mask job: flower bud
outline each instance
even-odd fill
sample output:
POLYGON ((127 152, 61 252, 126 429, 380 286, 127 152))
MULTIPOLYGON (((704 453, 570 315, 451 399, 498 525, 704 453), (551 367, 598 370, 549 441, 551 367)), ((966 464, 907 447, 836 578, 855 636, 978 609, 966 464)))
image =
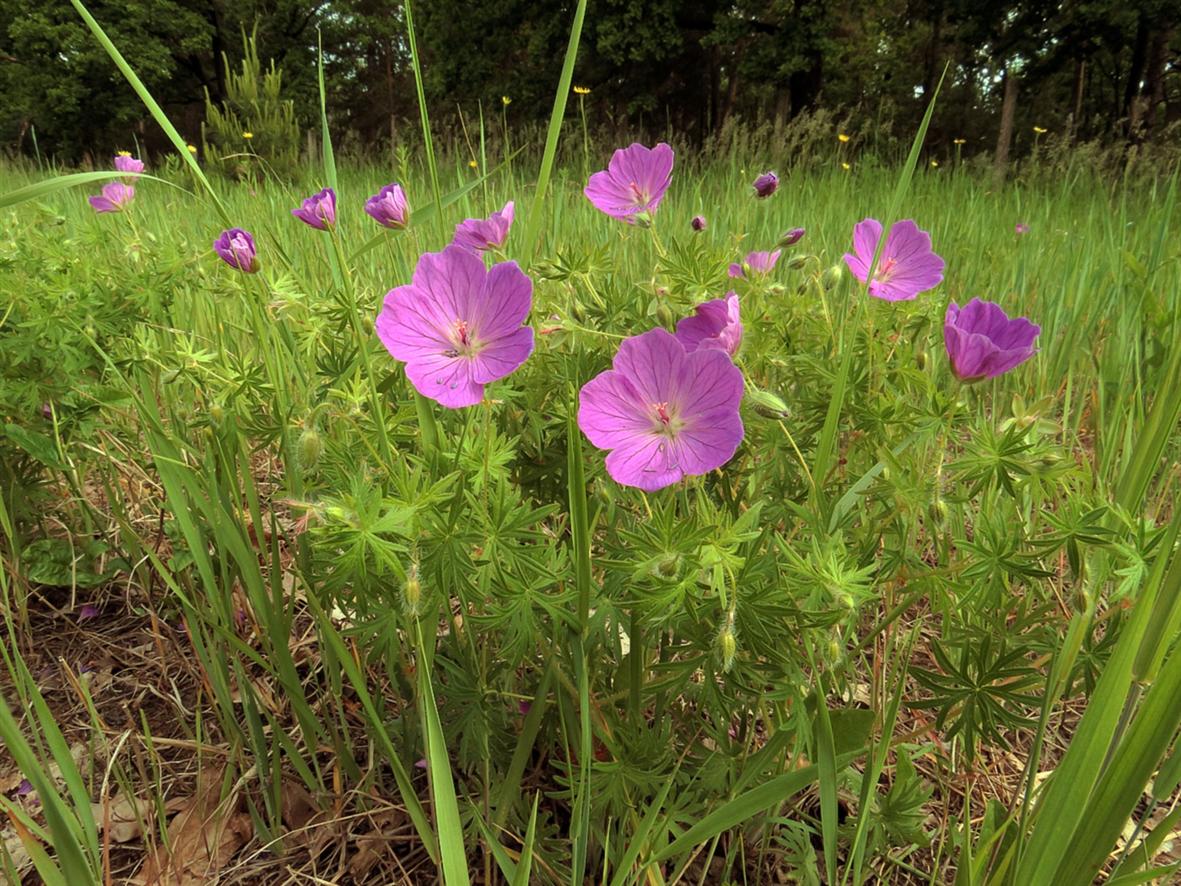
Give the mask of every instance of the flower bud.
POLYGON ((718 636, 718 648, 722 663, 722 670, 727 673, 731 670, 736 656, 737 646, 737 641, 732 625, 728 622, 722 629, 718 636))
POLYGON ((945 500, 939 497, 932 502, 928 509, 928 519, 933 527, 941 527, 946 524, 948 516, 948 507, 945 500))
POLYGON ((756 197, 761 198, 766 198, 772 195, 777 189, 779 185, 778 177, 775 172, 768 171, 758 176, 754 182, 753 187, 756 197))
POLYGON ((805 235, 806 229, 802 227, 795 227, 783 233, 778 241, 777 245, 781 247, 789 247, 795 244, 805 235))
POLYGON ((820 284, 825 291, 830 291, 836 287, 840 282, 842 278, 843 272, 840 266, 834 265, 823 272, 820 279, 820 284))
POLYGON ((675 322, 676 318, 673 312, 666 301, 661 301, 656 309, 656 316, 659 323, 663 326, 670 326, 675 322))
POLYGON ((837 637, 833 636, 829 640, 826 647, 826 656, 830 664, 837 664, 842 660, 844 651, 843 646, 837 637))
POLYGON ((811 258, 811 256, 803 255, 793 257, 793 258, 788 261, 788 267, 792 270, 799 270, 803 269, 811 258))
POLYGON ((758 414, 764 417, 776 420, 786 418, 789 414, 788 406, 782 398, 771 392, 752 388, 747 393, 747 397, 753 407, 758 414))
POLYGON ((313 469, 316 465, 322 453, 323 445, 321 437, 314 427, 307 427, 297 440, 297 457, 300 467, 305 471, 313 469))
POLYGON ((698 232, 704 231, 706 229, 707 225, 706 219, 701 215, 697 215, 692 218, 690 223, 693 231, 698 232))
POLYGON ((851 594, 846 591, 838 591, 835 596, 836 603, 839 608, 847 612, 852 612, 854 608, 854 600, 851 594))
POLYGON ((653 567, 653 574, 659 578, 672 579, 676 577, 680 570, 681 558, 677 553, 670 552, 656 562, 653 567))
POLYGON ((209 415, 210 419, 213 424, 220 425, 225 419, 225 409, 221 404, 215 402, 209 406, 209 415))
POLYGON ((637 227, 650 228, 652 224, 652 218, 650 213, 646 211, 642 211, 632 216, 632 220, 637 227))
POLYGON ((1076 612, 1084 613, 1089 609, 1091 600, 1090 595, 1084 586, 1080 582, 1073 595, 1073 606, 1076 612))
POLYGON ((930 358, 928 352, 923 349, 916 354, 915 360, 916 366, 920 371, 925 371, 929 363, 930 358))
POLYGON ((412 565, 408 571, 406 580, 403 589, 403 604, 405 612, 411 616, 419 615, 422 599, 422 589, 418 574, 417 565, 412 565))

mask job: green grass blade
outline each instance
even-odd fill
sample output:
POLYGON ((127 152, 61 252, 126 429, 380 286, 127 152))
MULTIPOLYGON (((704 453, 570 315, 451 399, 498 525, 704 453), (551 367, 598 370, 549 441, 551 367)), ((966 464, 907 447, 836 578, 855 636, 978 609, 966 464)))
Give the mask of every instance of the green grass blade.
POLYGON ((228 211, 188 148, 187 142, 182 138, 165 113, 130 66, 99 24, 80 0, 71 0, 72 4, 161 128, 166 134, 181 157, 209 195, 220 217, 227 227, 232 227, 234 223, 228 211))
POLYGON ((536 839, 536 832, 537 816, 540 793, 535 793, 529 822, 520 859, 512 882, 513 886, 529 886, 532 866, 534 846, 536 839))
POLYGON ((817 751, 817 767, 820 793, 822 841, 827 882, 836 883, 836 866, 838 815, 836 754, 832 727, 822 678, 820 689, 817 694, 817 712, 814 724, 814 738, 817 751))
MULTIPOLYGON (((460 818, 451 766, 439 717, 430 673, 425 661, 420 660, 417 669, 419 696, 426 724, 426 745, 429 782, 434 805, 444 886, 466 886, 470 883, 462 822, 460 818)), ((423 650, 423 637, 420 623, 416 625, 418 649, 423 650)))
MULTIPOLYGON (((127 174, 114 171, 98 171, 94 172, 71 173, 21 187, 0 196, 0 209, 8 208, 30 200, 40 199, 69 188, 91 184, 97 182, 125 178, 127 174)), ((139 174, 137 178, 159 182, 191 195, 190 191, 176 184, 148 174, 139 174)))
POLYGON ((322 39, 321 31, 317 28, 317 69, 321 131, 321 153, 326 185, 335 191, 338 187, 337 172, 327 113, 326 89, 324 74, 322 39))
POLYGON ((437 165, 422 75, 420 59, 418 52, 413 17, 411 0, 403 0, 403 7, 406 20, 407 41, 413 70, 423 138, 432 190, 438 218, 442 220, 442 197, 437 165))
POLYGON ((522 254, 527 262, 536 254, 543 207, 552 172, 568 98, 572 85, 573 74, 587 5, 586 0, 579 0, 574 15, 563 65, 551 113, 543 155, 528 221, 522 254))

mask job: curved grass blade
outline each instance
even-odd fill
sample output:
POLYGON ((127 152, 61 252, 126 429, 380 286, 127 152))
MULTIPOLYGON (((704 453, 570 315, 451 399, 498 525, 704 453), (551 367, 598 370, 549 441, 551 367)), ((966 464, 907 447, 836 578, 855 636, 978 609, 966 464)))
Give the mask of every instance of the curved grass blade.
MULTIPOLYGON (((21 187, 0 196, 0 209, 11 207, 27 201, 40 199, 63 190, 108 180, 125 178, 128 174, 115 171, 96 171, 94 172, 71 173, 21 187)), ((160 182, 192 196, 192 192, 185 188, 172 182, 147 174, 138 174, 136 178, 160 182)))
POLYGON ((193 156, 188 150, 186 141, 182 138, 165 113, 86 7, 80 0, 70 0, 74 7, 140 98, 158 124, 169 138, 184 162, 188 164, 195 177, 202 185, 212 200, 219 215, 227 227, 233 227, 233 222, 225 206, 193 156))

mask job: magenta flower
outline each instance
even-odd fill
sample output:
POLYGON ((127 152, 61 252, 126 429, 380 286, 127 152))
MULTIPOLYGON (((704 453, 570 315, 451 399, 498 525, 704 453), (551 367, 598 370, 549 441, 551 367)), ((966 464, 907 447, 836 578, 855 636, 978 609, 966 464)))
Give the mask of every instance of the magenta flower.
POLYGON ((407 227, 409 219, 409 208, 406 196, 401 186, 397 183, 391 183, 381 188, 377 194, 370 197, 365 203, 364 211, 382 225, 389 228, 400 229, 407 227))
POLYGON ((23 777, 16 790, 16 796, 21 797, 27 796, 33 792, 34 788, 30 781, 26 778, 23 777))
POLYGON ((136 174, 143 172, 145 167, 143 161, 137 158, 133 157, 127 152, 121 152, 113 158, 114 168, 120 172, 136 174))
POLYGON ((100 613, 99 607, 91 603, 85 603, 80 609, 77 617, 80 622, 94 619, 98 617, 100 613))
POLYGON ((728 273, 731 278, 744 278, 750 275, 764 275, 769 274, 776 264, 781 254, 781 250, 777 249, 771 252, 761 251, 750 252, 744 259, 742 263, 731 263, 728 273))
POLYGON ((707 222, 704 216, 700 215, 696 215, 691 220, 690 224, 693 231, 698 232, 705 230, 707 226, 707 222))
POLYGON ((229 265, 234 268, 250 274, 257 272, 260 267, 255 242, 251 234, 243 229, 239 228, 232 228, 222 232, 218 239, 214 241, 213 248, 219 257, 229 265))
POLYGON ((1030 227, 1027 223, 1019 222, 1015 226, 1015 233, 1018 235, 1022 235, 1027 233, 1030 231, 1030 227))
MULTIPOLYGON (((944 260, 932 251, 930 234, 919 229, 913 220, 901 220, 891 226, 868 288, 869 295, 889 301, 909 300, 939 284, 943 278, 944 260)), ((864 284, 882 233, 882 224, 874 218, 866 218, 854 227, 854 254, 846 253, 843 257, 852 274, 864 284)))
POLYGON ((326 230, 335 225, 336 218, 335 211, 336 196, 333 188, 325 188, 317 193, 303 200, 301 207, 291 210, 291 214, 315 229, 326 230))
POLYGON ((105 213, 121 211, 133 200, 135 193, 134 186, 116 181, 104 185, 100 195, 88 197, 89 202, 97 213, 105 213))
POLYGON ((502 209, 493 213, 486 219, 468 219, 456 226, 452 243, 473 253, 478 254, 490 249, 499 249, 504 245, 514 219, 514 201, 508 201, 502 209))
POLYGON ((578 421, 581 430, 595 446, 612 451, 605 457, 608 474, 618 483, 653 492, 689 476, 704 474, 726 463, 733 456, 744 435, 739 409, 743 391, 743 376, 723 350, 706 348, 687 353, 681 343, 665 329, 657 328, 623 341, 614 359, 613 368, 598 375, 581 389, 578 421))
POLYGON ((1011 320, 997 304, 974 298, 961 309, 955 302, 950 303, 945 316, 944 329, 945 345, 954 374, 963 382, 973 382, 1003 374, 1031 357, 1036 351, 1032 344, 1040 333, 1040 327, 1022 316, 1011 320))
POLYGON ((651 149, 637 143, 615 151, 606 169, 592 174, 584 190, 585 197, 600 211, 612 217, 633 224, 656 210, 669 186, 675 153, 668 144, 661 142, 651 149))
POLYGON ((776 173, 768 171, 758 176, 753 183, 756 198, 766 198, 772 195, 778 189, 779 181, 776 173))
POLYGON ((688 353, 703 349, 714 349, 723 350, 733 358, 737 353, 742 342, 743 327, 740 317, 738 296, 732 291, 723 298, 713 300, 697 305, 694 315, 681 319, 677 324, 675 336, 688 353))
POLYGON ((789 247, 793 245, 803 238, 807 230, 802 227, 795 227, 785 232, 781 237, 778 244, 783 247, 789 247))
POLYGON ((531 307, 532 283, 515 262, 502 262, 487 270, 478 255, 452 244, 440 252, 421 255, 410 283, 389 291, 375 325, 379 337, 393 358, 405 362, 407 378, 420 393, 451 409, 481 403, 485 385, 509 375, 527 359, 534 347, 533 329, 523 324, 531 307))

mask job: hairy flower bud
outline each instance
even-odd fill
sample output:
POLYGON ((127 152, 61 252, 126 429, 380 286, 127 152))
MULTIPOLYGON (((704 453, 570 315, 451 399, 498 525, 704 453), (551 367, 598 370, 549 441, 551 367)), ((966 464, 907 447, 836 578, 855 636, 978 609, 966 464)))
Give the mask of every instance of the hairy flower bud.
POLYGON ((671 579, 676 578, 680 570, 681 560, 679 555, 670 551, 653 565, 653 574, 658 577, 666 579, 671 579))
POLYGON ((782 398, 771 392, 752 388, 748 391, 746 396, 757 413, 764 417, 776 420, 786 418, 789 414, 788 406, 782 398))
POLYGON ((820 278, 820 284, 825 291, 830 291, 836 287, 841 281, 843 273, 841 267, 834 265, 824 271, 820 278))
POLYGON ((929 363, 929 356, 928 352, 924 350, 920 350, 916 355, 915 359, 916 367, 921 371, 925 371, 929 363))
POLYGON ((297 443, 297 456, 300 467, 305 470, 310 470, 315 467, 322 453, 323 445, 321 437, 314 427, 307 427, 300 436, 297 443))
POLYGON ((813 256, 801 255, 791 258, 788 262, 788 267, 792 270, 802 270, 813 256))
POLYGON ((736 656, 737 642, 732 624, 728 622, 719 633, 717 642, 719 652, 722 662, 722 672, 730 672, 736 656))
POLYGON ((408 571, 405 583, 403 587, 403 604, 405 612, 412 617, 419 614, 422 601, 422 589, 416 565, 412 565, 408 571))

